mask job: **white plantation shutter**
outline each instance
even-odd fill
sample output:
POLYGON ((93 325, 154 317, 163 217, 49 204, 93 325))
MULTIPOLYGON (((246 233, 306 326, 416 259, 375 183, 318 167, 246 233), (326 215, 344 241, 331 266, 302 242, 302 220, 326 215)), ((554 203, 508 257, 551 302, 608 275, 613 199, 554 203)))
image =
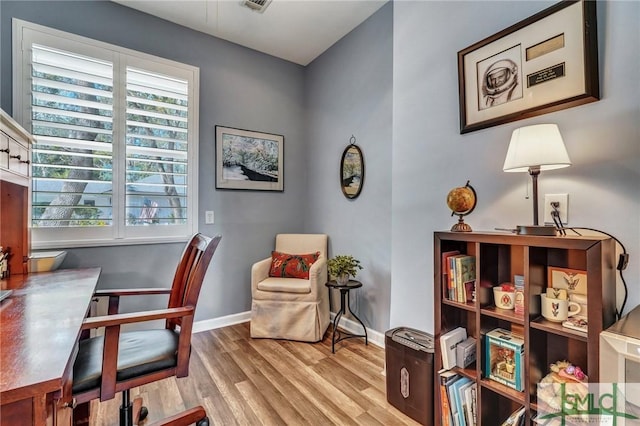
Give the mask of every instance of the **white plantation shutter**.
POLYGON ((31 128, 37 142, 33 147, 32 166, 33 179, 32 184, 33 194, 32 227, 59 227, 112 226, 112 187, 113 97, 113 65, 108 62, 35 44, 32 47, 32 115, 31 128))
POLYGON ((187 156, 188 136, 188 82, 154 73, 127 67, 126 74, 127 95, 126 104, 126 193, 127 225, 137 225, 160 224, 169 225, 186 223, 187 215, 187 182, 188 160, 187 156))
POLYGON ((188 238, 197 228, 197 188, 198 68, 159 58, 14 19, 14 116, 36 136, 32 159, 33 176, 32 193, 32 240, 35 248, 178 241, 188 238))

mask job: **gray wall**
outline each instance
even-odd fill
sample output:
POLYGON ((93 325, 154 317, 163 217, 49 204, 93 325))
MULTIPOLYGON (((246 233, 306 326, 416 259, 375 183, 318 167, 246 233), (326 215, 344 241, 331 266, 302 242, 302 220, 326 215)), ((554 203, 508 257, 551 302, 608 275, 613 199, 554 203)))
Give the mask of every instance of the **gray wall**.
MULTIPOLYGON (((625 275, 630 287, 629 308, 640 303, 640 214, 640 101, 640 29, 640 2, 598 2, 598 18, 601 100, 595 103, 466 134, 459 135, 456 52, 549 6, 552 2, 402 1, 387 5, 305 69, 107 2, 10 2, 0 1, 1 107, 11 112, 10 20, 13 16, 201 67, 200 152, 200 230, 208 234, 221 233, 225 236, 205 285, 197 318, 206 319, 246 311, 250 307, 249 266, 270 251, 275 232, 326 232, 330 237, 330 254, 352 253, 362 260, 365 268, 359 277, 366 285, 354 293, 357 311, 367 325, 379 331, 398 325, 433 330, 433 231, 449 229, 454 221, 444 202, 448 191, 470 179, 479 194, 478 208, 466 219, 476 231, 531 223, 531 203, 524 198, 529 175, 502 173, 502 165, 512 129, 525 125, 552 121, 560 126, 574 166, 542 174, 539 193, 569 192, 569 225, 599 228, 620 237, 632 257, 625 275), (214 191, 214 124, 285 134, 285 192, 281 194, 214 191), (363 193, 352 202, 343 197, 338 184, 339 158, 353 133, 365 155, 366 173, 363 193), (212 209, 216 212, 216 225, 204 225, 202 211, 212 209)), ((182 244, 137 247, 73 249, 64 266, 102 265, 104 269, 101 287, 158 285, 167 282, 182 244)))
POLYGON ((362 289, 351 292, 354 310, 367 326, 383 332, 388 326, 391 288, 391 169, 390 164, 392 132, 392 57, 393 3, 388 3, 370 18, 338 42, 307 67, 306 98, 309 192, 305 228, 310 231, 326 232, 330 237, 329 255, 352 254, 361 261, 364 268, 357 277, 364 284, 362 289), (363 189, 358 198, 351 200, 344 197, 340 188, 340 158, 352 135, 356 137, 356 144, 362 149, 365 163, 365 175, 363 189))
POLYGON ((602 229, 620 238, 632 255, 625 277, 630 287, 628 309, 640 303, 640 138, 639 130, 640 114, 640 29, 640 2, 598 2, 598 28, 601 101, 463 135, 459 131, 456 52, 549 6, 552 2, 505 2, 501 1, 429 2, 400 1, 394 4, 394 70, 392 200, 392 270, 391 325, 406 325, 433 331, 433 231, 449 229, 454 222, 445 202, 448 191, 470 179, 478 194, 478 206, 465 220, 477 231, 532 223, 532 201, 525 199, 526 186, 530 180, 528 174, 503 173, 502 168, 512 130, 520 126, 549 122, 559 124, 572 164, 569 168, 541 173, 539 193, 569 193, 569 225, 602 229))
MULTIPOLYGON (((306 183, 304 127, 304 71, 303 67, 200 33, 107 1, 72 1, 16 2, 3 0, 0 4, 0 40, 1 106, 8 114, 12 112, 11 84, 11 18, 15 17, 50 27, 200 67, 199 231, 209 235, 222 234, 223 239, 203 286, 196 319, 203 320, 250 310, 250 267, 253 262, 267 256, 272 248, 276 232, 303 232, 304 201, 307 193, 306 183), (285 136, 285 191, 281 193, 219 191, 215 189, 214 128, 216 124, 280 134, 285 136), (216 225, 204 225, 204 210, 215 210, 216 225)), ((71 249, 63 267, 102 266, 103 271, 99 284, 100 288, 154 286, 169 286, 183 244, 71 249)), ((123 308, 131 309, 148 301, 139 301, 123 308)))

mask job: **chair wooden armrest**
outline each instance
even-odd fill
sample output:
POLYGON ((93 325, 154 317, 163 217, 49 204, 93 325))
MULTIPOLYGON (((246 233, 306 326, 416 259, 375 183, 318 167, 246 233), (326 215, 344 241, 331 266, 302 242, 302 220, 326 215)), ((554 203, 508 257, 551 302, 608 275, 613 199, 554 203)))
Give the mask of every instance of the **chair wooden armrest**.
POLYGON ((108 314, 110 315, 117 314, 119 310, 119 302, 121 296, 141 296, 156 295, 171 294, 171 289, 161 288, 141 288, 137 289, 111 289, 97 290, 94 294, 95 297, 109 297, 108 306, 108 314))
POLYGON ((95 290, 94 296, 98 297, 115 296, 139 296, 150 295, 171 294, 171 288, 140 288, 138 289, 111 289, 95 290))
POLYGON ((157 310, 153 310, 140 312, 91 317, 85 319, 82 326, 82 330, 91 329, 102 327, 110 327, 133 323, 143 322, 162 319, 168 319, 184 317, 194 314, 194 308, 189 306, 184 307, 170 308, 157 310))

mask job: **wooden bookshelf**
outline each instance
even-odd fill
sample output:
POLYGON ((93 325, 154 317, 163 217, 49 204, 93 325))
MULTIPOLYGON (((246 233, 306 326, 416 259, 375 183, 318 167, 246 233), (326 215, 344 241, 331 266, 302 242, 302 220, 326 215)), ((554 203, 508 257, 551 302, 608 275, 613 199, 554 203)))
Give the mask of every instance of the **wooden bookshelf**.
MULTIPOLYGON (((536 383, 547 374, 550 363, 565 359, 581 367, 589 377, 590 382, 597 382, 599 377, 599 333, 615 322, 616 295, 615 266, 615 241, 608 237, 556 237, 522 236, 500 233, 469 233, 435 232, 434 237, 434 284, 435 342, 436 350, 434 360, 436 373, 442 368, 439 339, 441 335, 456 327, 466 327, 468 335, 476 338, 477 362, 464 369, 455 368, 456 372, 478 382, 477 403, 477 425, 499 425, 514 411, 524 405, 528 424, 537 411, 536 383), (570 268, 586 271, 588 300, 588 332, 584 333, 565 328, 542 317, 540 311, 540 295, 549 286, 546 269, 550 267, 570 268), (490 379, 485 369, 485 334, 496 328, 503 328, 521 336, 524 341, 524 391, 521 392, 490 379), (476 301, 464 304, 446 299, 443 293, 441 256, 443 252, 455 251, 476 256, 476 301), (493 296, 490 287, 513 281, 515 275, 523 275, 525 279, 525 310, 523 316, 516 316, 513 310, 498 309, 493 302, 493 296), (486 285, 479 294, 481 282, 486 285)), ((439 425, 442 415, 438 399, 435 405, 435 423, 439 425)), ((439 396, 439 381, 436 376, 434 394, 439 396)))

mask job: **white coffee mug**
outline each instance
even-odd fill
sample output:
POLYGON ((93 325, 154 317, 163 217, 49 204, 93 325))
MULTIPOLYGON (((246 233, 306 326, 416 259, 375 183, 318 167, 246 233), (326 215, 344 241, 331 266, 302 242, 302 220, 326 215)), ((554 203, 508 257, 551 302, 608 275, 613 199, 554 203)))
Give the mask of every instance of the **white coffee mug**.
POLYGON ((570 293, 569 296, 569 300, 571 301, 579 304, 581 308, 580 316, 583 317, 587 317, 588 315, 588 304, 587 295, 578 293, 570 293))
POLYGON ((550 321, 557 322, 562 322, 575 315, 579 314, 581 310, 581 306, 577 303, 564 299, 558 299, 550 298, 545 294, 541 294, 541 309, 543 317, 550 321))

